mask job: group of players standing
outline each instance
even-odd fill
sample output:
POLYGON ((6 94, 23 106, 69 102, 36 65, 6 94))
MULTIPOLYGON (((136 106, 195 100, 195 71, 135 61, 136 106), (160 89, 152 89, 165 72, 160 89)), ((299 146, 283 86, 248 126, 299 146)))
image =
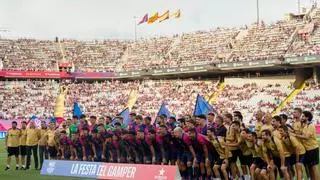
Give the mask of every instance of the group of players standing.
POLYGON ((111 117, 102 117, 98 119, 94 116, 90 116, 88 122, 83 114, 79 120, 76 116, 63 122, 61 126, 57 128, 55 122, 50 122, 49 128, 44 120, 40 128, 36 128, 33 121, 21 123, 21 129, 17 129, 17 122, 12 122, 12 128, 8 130, 5 143, 8 153, 8 157, 6 170, 10 169, 11 156, 16 156, 16 169, 30 169, 31 159, 33 153, 35 168, 38 169, 38 148, 40 160, 40 170, 44 159, 52 159, 122 163, 153 164, 177 165, 183 179, 232 179, 275 180, 278 175, 286 180, 296 177, 297 180, 303 180, 303 167, 305 167, 308 177, 313 180, 319 179, 317 166, 319 162, 319 147, 316 139, 315 126, 312 122, 314 116, 309 112, 295 107, 291 123, 285 114, 275 116, 261 111, 255 112, 255 128, 248 128, 242 121, 243 117, 239 111, 222 115, 211 113, 194 117, 188 116, 178 119, 161 115, 152 125, 150 117, 143 117, 134 113, 130 114, 132 124, 124 125, 122 117, 116 117, 114 121, 111 117), (239 158, 241 166, 236 165, 239 158))

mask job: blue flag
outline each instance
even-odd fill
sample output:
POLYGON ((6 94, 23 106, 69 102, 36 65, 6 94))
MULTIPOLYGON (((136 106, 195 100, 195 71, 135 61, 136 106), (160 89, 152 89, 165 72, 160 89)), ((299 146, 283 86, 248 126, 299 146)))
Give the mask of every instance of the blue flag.
POLYGON ((119 115, 119 116, 123 118, 123 124, 128 125, 131 123, 130 112, 129 113, 129 108, 127 108, 122 111, 119 115))
POLYGON ((73 114, 79 118, 81 118, 79 117, 83 114, 81 109, 78 104, 79 103, 74 103, 73 110, 73 114))
POLYGON ((34 115, 29 119, 28 124, 30 121, 34 121, 36 127, 40 127, 41 125, 41 120, 36 116, 34 115))
POLYGON ((210 112, 213 111, 213 107, 200 95, 198 94, 195 106, 194 113, 195 116, 201 115, 204 114, 202 115, 206 115, 210 112))
POLYGON ((162 115, 166 115, 167 119, 168 118, 170 117, 170 113, 168 109, 167 108, 164 103, 163 103, 160 108, 157 116, 158 117, 162 115))

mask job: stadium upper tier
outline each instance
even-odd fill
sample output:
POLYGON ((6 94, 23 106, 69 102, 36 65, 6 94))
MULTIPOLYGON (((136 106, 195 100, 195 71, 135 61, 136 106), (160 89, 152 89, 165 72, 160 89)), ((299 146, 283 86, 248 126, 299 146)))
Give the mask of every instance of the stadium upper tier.
MULTIPOLYGON (((196 80, 190 79, 178 80, 149 80, 122 82, 123 81, 108 81, 91 83, 87 82, 82 83, 72 82, 67 83, 50 80, 42 81, 38 80, 16 81, 0 81, 0 114, 0 119, 28 119, 34 115, 40 118, 45 118, 53 115, 56 100, 60 87, 63 86, 67 88, 67 92, 65 100, 64 118, 72 117, 73 105, 77 101, 87 115, 105 116, 108 115, 114 116, 123 110, 127 105, 129 94, 135 89, 137 100, 131 111, 145 116, 148 115, 154 118, 157 114, 162 102, 167 106, 172 115, 179 117, 193 114, 197 94, 201 95, 207 100, 218 88, 218 81, 212 80, 196 80)), ((217 98, 213 100, 213 107, 222 113, 238 110, 242 112, 246 123, 252 120, 254 112, 260 109, 271 112, 275 110, 294 88, 292 86, 294 79, 293 77, 279 78, 273 78, 266 79, 261 78, 255 79, 247 79, 231 78, 226 80, 225 86, 217 98)), ((288 104, 287 108, 291 109, 295 107, 299 107, 305 110, 312 110, 316 120, 319 120, 320 114, 319 84, 310 83, 293 101, 288 104)), ((284 113, 289 113, 285 108, 284 113)))
POLYGON ((148 39, 142 39, 135 41, 106 40, 102 41, 93 41, 87 42, 74 40, 46 41, 31 39, 20 39, 16 40, 4 39, 0 39, 0 58, 2 58, 2 69, 7 70, 55 71, 58 71, 58 62, 72 62, 77 72, 115 72, 176 67, 181 67, 193 65, 210 65, 229 62, 255 61, 269 59, 278 59, 283 60, 284 57, 290 57, 320 54, 320 9, 314 8, 300 19, 293 17, 270 24, 261 23, 252 25, 244 28, 219 28, 209 31, 200 31, 172 36, 173 37, 156 37, 148 39))

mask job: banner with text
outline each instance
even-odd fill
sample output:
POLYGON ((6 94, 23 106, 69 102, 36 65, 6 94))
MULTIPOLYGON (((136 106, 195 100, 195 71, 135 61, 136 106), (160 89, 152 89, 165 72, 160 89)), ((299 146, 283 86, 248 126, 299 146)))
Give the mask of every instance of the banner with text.
POLYGON ((41 171, 41 175, 61 176, 78 177, 86 178, 105 179, 112 179, 116 180, 125 179, 135 179, 142 180, 140 179, 157 180, 162 180, 181 179, 181 177, 177 166, 157 165, 150 165, 128 164, 105 163, 95 162, 73 161, 51 160, 45 160, 41 171))
POLYGON ((68 73, 64 72, 54 72, 36 71, 0 71, 0 76, 4 77, 8 77, 25 78, 69 78, 71 77, 68 73))
POLYGON ((285 62, 291 64, 298 64, 313 63, 319 63, 320 61, 320 56, 316 55, 312 55, 308 56, 294 57, 289 57, 285 58, 285 62))

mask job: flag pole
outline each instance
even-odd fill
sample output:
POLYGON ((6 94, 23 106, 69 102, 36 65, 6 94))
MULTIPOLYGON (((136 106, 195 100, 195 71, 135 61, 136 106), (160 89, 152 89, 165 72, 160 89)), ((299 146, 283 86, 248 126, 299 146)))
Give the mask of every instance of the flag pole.
POLYGON ((136 21, 137 17, 135 16, 133 16, 134 22, 134 39, 136 42, 137 38, 137 22, 136 21))

